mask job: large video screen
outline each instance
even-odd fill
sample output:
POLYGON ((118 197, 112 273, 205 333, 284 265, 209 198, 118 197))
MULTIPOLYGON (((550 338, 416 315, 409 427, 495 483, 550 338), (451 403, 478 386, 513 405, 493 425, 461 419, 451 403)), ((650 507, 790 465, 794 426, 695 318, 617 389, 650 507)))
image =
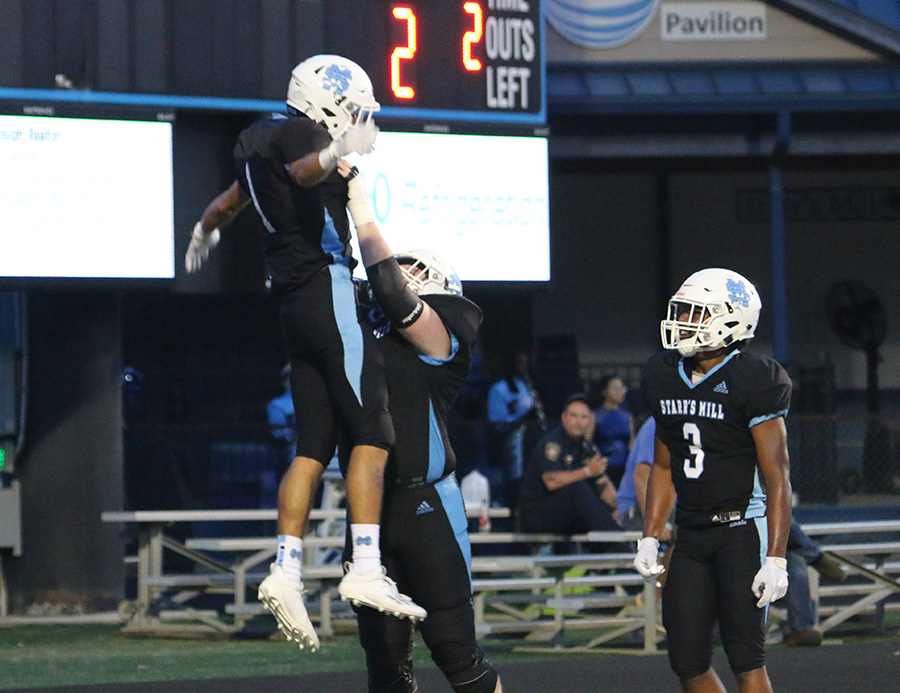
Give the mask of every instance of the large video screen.
POLYGON ((172 123, 153 120, 130 120, 52 117, 40 115, 0 115, 0 278, 78 278, 171 279, 174 275, 172 123))
POLYGON ((358 166, 365 179, 378 226, 391 247, 397 252, 415 249, 429 249, 453 264, 463 281, 538 282, 549 281, 548 143, 546 137, 455 134, 381 131, 374 152, 362 157, 348 157, 358 166))

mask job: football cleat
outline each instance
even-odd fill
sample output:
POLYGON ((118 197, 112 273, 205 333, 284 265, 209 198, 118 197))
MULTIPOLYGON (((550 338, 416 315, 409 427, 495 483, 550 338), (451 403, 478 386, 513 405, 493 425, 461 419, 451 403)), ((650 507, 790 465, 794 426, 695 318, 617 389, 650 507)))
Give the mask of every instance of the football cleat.
POLYGON ((427 615, 426 611, 413 602, 411 598, 399 592, 395 582, 386 575, 386 569, 382 566, 378 569, 362 574, 356 573, 352 563, 345 564, 346 572, 338 587, 341 599, 359 606, 366 606, 400 618, 408 618, 412 620, 424 620, 427 615))
POLYGON ((270 567, 270 573, 259 586, 258 597, 265 607, 275 618, 279 628, 289 641, 296 642, 301 650, 307 648, 314 653, 319 647, 319 641, 304 605, 304 592, 302 582, 289 580, 277 564, 273 563, 270 567))

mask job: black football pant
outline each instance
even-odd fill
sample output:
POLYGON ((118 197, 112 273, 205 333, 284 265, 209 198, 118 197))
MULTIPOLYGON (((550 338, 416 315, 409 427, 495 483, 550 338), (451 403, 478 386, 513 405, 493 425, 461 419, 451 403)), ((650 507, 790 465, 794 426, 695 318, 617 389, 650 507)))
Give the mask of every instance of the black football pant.
MULTIPOLYGON (((383 564, 400 589, 428 612, 428 616, 419 628, 433 659, 457 693, 492 693, 496 686, 497 674, 476 642, 470 571, 471 553, 463 500, 453 474, 434 484, 424 484, 407 488, 393 487, 386 490, 381 527, 381 547, 383 564)), ((413 627, 410 621, 385 615, 368 608, 360 608, 357 613, 361 643, 366 653, 370 692, 384 693, 398 691, 410 693, 416 690, 412 667, 412 647, 413 627)))
POLYGON ((731 669, 737 674, 762 667, 765 663, 764 649, 766 609, 756 608, 757 597, 751 591, 753 579, 760 568, 767 549, 767 525, 764 517, 698 529, 680 527, 662 596, 663 623, 666 629, 670 664, 681 679, 693 678, 706 672, 711 665, 714 625, 718 622, 720 635, 731 669))

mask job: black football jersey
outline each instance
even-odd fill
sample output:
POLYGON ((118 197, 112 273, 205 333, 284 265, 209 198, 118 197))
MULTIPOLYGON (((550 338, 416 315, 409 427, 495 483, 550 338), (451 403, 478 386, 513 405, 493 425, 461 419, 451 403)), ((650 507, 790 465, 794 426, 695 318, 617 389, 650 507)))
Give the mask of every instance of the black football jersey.
POLYGON ((373 326, 384 356, 390 410, 396 435, 396 442, 389 458, 386 479, 398 478, 402 481, 435 481, 455 471, 456 459, 448 437, 447 422, 450 409, 463 383, 467 379, 482 313, 474 303, 462 297, 436 294, 421 297, 438 313, 451 336, 451 356, 445 360, 437 360, 419 354, 415 348, 394 329, 385 330, 385 324, 377 322, 373 326))
POLYGON ((671 457, 672 478, 677 493, 676 522, 685 527, 765 516, 765 491, 750 428, 768 419, 786 416, 790 405, 791 381, 782 366, 770 358, 735 350, 701 380, 692 384, 686 360, 675 351, 665 351, 651 358, 645 367, 642 379, 643 396, 657 423, 657 434, 667 446, 671 457))
POLYGON ((302 115, 271 114, 257 121, 240 134, 234 149, 234 164, 238 182, 251 199, 266 231, 265 252, 268 270, 275 286, 301 284, 328 264, 337 263, 355 266, 350 254, 350 228, 346 210, 347 196, 347 182, 334 170, 324 182, 314 187, 302 187, 293 182, 288 172, 291 163, 311 153, 320 151, 329 145, 332 139, 323 126, 302 115))

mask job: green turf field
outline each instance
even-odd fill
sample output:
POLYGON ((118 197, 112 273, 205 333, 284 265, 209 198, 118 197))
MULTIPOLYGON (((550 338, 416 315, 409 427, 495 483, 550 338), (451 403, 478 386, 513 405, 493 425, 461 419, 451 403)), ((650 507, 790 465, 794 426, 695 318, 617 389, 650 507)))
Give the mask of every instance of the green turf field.
MULTIPOLYGON (((344 671, 364 668, 364 661, 355 634, 341 635, 325 642, 318 653, 303 652, 283 640, 251 639, 210 640, 192 639, 137 639, 120 636, 121 625, 31 625, 0 628, 0 689, 83 684, 296 674, 313 672, 344 671)), ((424 654, 424 647, 419 646, 417 654, 424 654)))
MULTIPOLYGON (((323 642, 320 650, 312 655, 281 639, 267 639, 268 629, 250 633, 255 637, 218 640, 188 639, 133 638, 120 635, 121 624, 41 625, 0 626, 0 689, 128 682, 297 675, 320 672, 364 670, 364 657, 355 632, 343 633, 323 642)), ((900 622, 900 613, 888 613, 881 629, 866 621, 847 623, 827 634, 832 644, 896 639, 900 622)), ((537 653, 513 652, 513 647, 524 644, 517 636, 491 637, 480 641, 490 659, 497 663, 566 657, 563 652, 537 653)), ((417 636, 414 653, 416 669, 433 667, 426 648, 417 636)), ((581 631, 566 637, 566 645, 582 644, 595 634, 581 631)))
MULTIPOLYGON (((193 639, 152 639, 124 637, 120 633, 121 625, 89 624, 85 625, 24 625, 0 628, 0 689, 123 682, 291 675, 319 672, 363 670, 365 666, 364 656, 355 632, 341 634, 323 642, 320 650, 312 654, 282 640, 267 639, 264 633, 259 638, 215 640, 193 639)), ((495 639, 483 644, 490 657, 498 662, 535 657, 511 652, 512 642, 495 639)), ((426 648, 418 639, 414 649, 416 668, 433 667, 426 648)))

